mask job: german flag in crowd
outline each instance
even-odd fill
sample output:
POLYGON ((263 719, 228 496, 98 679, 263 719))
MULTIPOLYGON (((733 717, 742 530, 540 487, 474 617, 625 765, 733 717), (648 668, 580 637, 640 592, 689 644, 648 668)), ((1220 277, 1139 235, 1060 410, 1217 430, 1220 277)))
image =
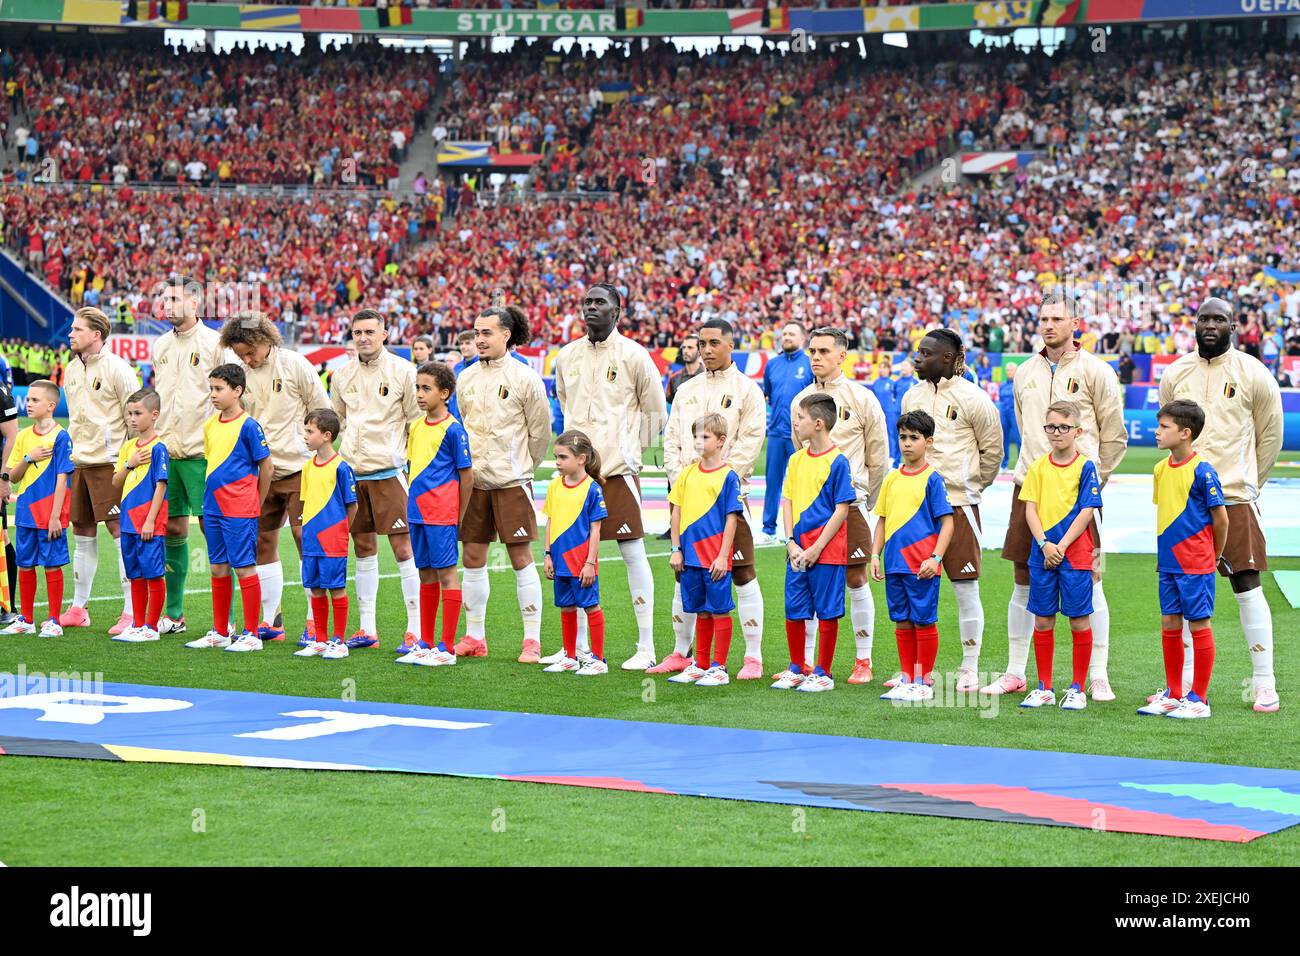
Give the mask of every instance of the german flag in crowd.
POLYGON ((789 32, 789 15, 787 7, 770 6, 764 9, 762 22, 764 29, 775 32, 789 32))
POLYGON ((188 4, 187 0, 169 0, 160 6, 163 11, 163 18, 170 22, 181 22, 187 20, 188 16, 188 4))
POLYGON ((412 12, 410 6, 394 5, 390 5, 387 9, 387 19, 388 25, 393 27, 405 25, 410 25, 412 22, 412 12))
POLYGON ((621 30, 634 30, 640 28, 644 22, 644 12, 641 8, 629 7, 617 7, 616 12, 616 29, 621 30))

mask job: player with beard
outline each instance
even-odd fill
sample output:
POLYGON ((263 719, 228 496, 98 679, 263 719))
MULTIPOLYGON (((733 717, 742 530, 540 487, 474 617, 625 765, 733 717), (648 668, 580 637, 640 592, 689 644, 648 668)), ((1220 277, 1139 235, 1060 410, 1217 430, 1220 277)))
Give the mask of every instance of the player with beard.
MULTIPOLYGON (((1127 452, 1128 434, 1123 418, 1123 394, 1117 375, 1110 366, 1082 348, 1074 337, 1080 320, 1078 301, 1059 287, 1043 297, 1039 310, 1038 330, 1045 347, 1019 366, 1015 379, 1015 407, 1022 443, 1014 477, 1015 491, 1002 556, 1014 564, 1014 588, 1008 611, 1009 664, 1006 671, 979 692, 995 695, 1025 691, 1025 669, 1035 616, 1028 611, 1030 592, 1029 559, 1034 540, 1027 523, 1025 505, 1019 494, 1031 463, 1052 451, 1045 429, 1048 408, 1056 401, 1069 401, 1080 407, 1078 451, 1096 465, 1102 486, 1127 452)), ((1101 509, 1095 510, 1091 538, 1096 543, 1093 576, 1092 646, 1089 687, 1093 701, 1114 701, 1107 674, 1109 626, 1109 610, 1101 584, 1101 509)))
MULTIPOLYGON (((617 541, 627 572, 630 597, 638 631, 636 652, 621 665, 623 670, 644 670, 656 664, 653 630, 654 618, 654 578, 645 552, 640 478, 644 451, 658 440, 666 418, 666 404, 658 370, 646 348, 619 333, 622 302, 619 291, 604 282, 587 289, 582 308, 588 336, 566 344, 559 352, 555 364, 556 392, 567 429, 582 431, 593 444, 602 467, 603 493, 607 516, 601 523, 601 539, 617 541)), ((586 616, 579 615, 579 648, 587 648, 586 616)))
MULTIPOLYGON (((692 440, 692 426, 701 416, 716 412, 727 421, 727 434, 722 457, 740 479, 743 501, 763 442, 767 416, 763 395, 757 383, 744 374, 732 361, 733 329, 729 322, 714 318, 704 323, 698 333, 705 372, 682 385, 672 406, 664 439, 664 464, 669 481, 675 481, 686 466, 699 458, 692 440)), ((746 647, 745 658, 737 680, 762 678, 762 650, 763 596, 756 578, 753 537, 746 513, 737 522, 733 545, 732 575, 736 590, 736 603, 746 647)), ((693 663, 688 654, 695 629, 695 615, 683 612, 680 582, 675 586, 673 603, 674 651, 647 674, 681 672, 693 663)))
MULTIPOLYGON (((834 398, 837 410, 836 422, 830 433, 830 440, 849 461, 856 498, 848 511, 846 573, 850 618, 855 640, 855 663, 847 683, 868 684, 873 678, 871 655, 873 647, 875 610, 868 579, 872 544, 871 523, 868 518, 889 468, 889 450, 884 409, 870 388, 845 376, 843 369, 848 347, 847 334, 840 328, 823 327, 813 330, 809 338, 808 351, 813 379, 791 402, 791 411, 807 394, 824 393, 834 398)), ((816 631, 815 621, 806 623, 805 661, 813 660, 816 631)), ((803 445, 792 432, 796 450, 803 445)))
MULTIPOLYGON (((1197 352, 1180 357, 1166 368, 1160 384, 1161 405, 1176 399, 1189 399, 1199 404, 1205 415, 1205 427, 1192 446, 1216 470, 1221 481, 1229 524, 1219 572, 1229 578, 1239 609, 1240 621, 1252 662, 1255 712, 1276 712, 1280 706, 1273 667, 1273 632, 1271 611, 1261 586, 1260 572, 1267 570, 1266 543, 1259 519, 1258 498, 1284 443, 1283 411, 1279 386, 1260 361, 1232 346, 1233 308, 1226 300, 1212 296, 1198 308, 1195 330, 1197 352)), ((1191 633, 1184 622, 1184 687, 1191 687, 1193 659, 1191 633)))
POLYGON ((684 383, 699 374, 703 369, 699 353, 699 339, 697 335, 692 334, 684 337, 679 348, 678 356, 683 367, 670 375, 666 387, 666 402, 671 405, 677 392, 684 383))
POLYGON ((964 351, 960 337, 949 329, 935 329, 918 342, 915 366, 920 381, 901 396, 901 412, 925 411, 935 420, 934 442, 927 458, 945 482, 949 502, 953 507, 953 534, 943 556, 943 565, 958 605, 958 625, 963 657, 955 688, 959 692, 978 690, 977 671, 984 626, 984 614, 979 591, 982 535, 979 507, 982 494, 997 477, 1002 455, 1002 432, 998 410, 984 390, 964 377, 964 351))
MULTIPOLYGON (((279 553, 280 531, 287 521, 301 560, 302 554, 302 470, 311 455, 301 433, 308 412, 329 407, 329 398, 309 361, 297 351, 283 348, 278 329, 262 312, 245 312, 228 320, 219 335, 222 347, 231 349, 245 369, 246 385, 242 400, 246 410, 263 428, 274 468, 272 482, 263 503, 258 525, 257 572, 261 585, 262 611, 259 637, 263 640, 281 640, 285 633, 279 619, 285 574, 279 553)), ((305 588, 305 627, 298 645, 303 647, 316 643, 310 588, 305 588)))

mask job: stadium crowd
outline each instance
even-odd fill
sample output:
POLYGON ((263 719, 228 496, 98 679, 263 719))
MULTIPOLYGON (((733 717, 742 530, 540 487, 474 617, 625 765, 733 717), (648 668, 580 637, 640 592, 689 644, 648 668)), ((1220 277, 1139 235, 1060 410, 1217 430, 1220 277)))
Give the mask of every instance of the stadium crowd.
POLYGON ((314 341, 339 341, 346 309, 367 305, 396 315, 402 341, 430 332, 445 348, 476 304, 500 295, 528 311, 539 344, 560 344, 582 335, 577 298, 589 282, 602 278, 626 289, 636 338, 663 347, 715 314, 740 326, 750 347, 762 347, 776 317, 836 318, 867 350, 913 343, 927 326, 948 323, 973 347, 1022 352, 1034 346, 1033 302, 1043 286, 1070 275, 1098 302, 1085 335, 1132 351, 1179 352, 1195 302, 1218 290, 1239 301, 1247 346, 1267 360, 1290 349, 1300 331, 1300 291, 1293 270, 1300 182, 1300 118, 1283 92, 1291 87, 1286 47, 1235 50, 1231 66, 1207 52, 1149 49, 1106 60, 949 51, 938 63, 882 69, 824 51, 796 59, 749 52, 702 57, 656 48, 629 61, 573 54, 548 64, 539 50, 468 59, 434 121, 467 138, 503 133, 514 149, 547 151, 530 188, 605 193, 579 200, 497 202, 479 179, 437 179, 415 197, 341 196, 250 198, 203 191, 151 195, 119 188, 106 195, 4 188, 4 240, 76 304, 139 305, 152 278, 179 267, 212 281, 256 283, 262 305, 314 341), (1038 162, 984 183, 908 186, 907 179, 954 148, 1037 148, 1038 162), (631 84, 631 96, 607 105, 598 88, 615 78, 631 84))

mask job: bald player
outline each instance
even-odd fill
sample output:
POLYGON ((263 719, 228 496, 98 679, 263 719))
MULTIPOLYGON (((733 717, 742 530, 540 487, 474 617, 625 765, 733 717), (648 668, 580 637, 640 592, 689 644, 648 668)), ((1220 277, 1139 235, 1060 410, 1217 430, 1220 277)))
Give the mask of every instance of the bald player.
POLYGON ((955 508, 953 534, 943 558, 943 568, 952 585, 958 609, 958 625, 963 657, 955 688, 959 693, 978 690, 977 672, 985 617, 979 591, 982 542, 982 528, 979 511, 982 494, 997 477, 1002 457, 1003 438, 999 412, 986 391, 964 377, 966 355, 959 335, 944 327, 927 333, 917 345, 915 368, 920 381, 902 395, 901 412, 926 411, 935 421, 934 442, 927 459, 944 479, 949 502, 955 508))
MULTIPOLYGON (((1195 331, 1197 352, 1180 357, 1166 368, 1160 384, 1161 405, 1178 398, 1194 400, 1205 411, 1205 426, 1192 448, 1219 472, 1230 526, 1219 569, 1231 582, 1252 664, 1253 710, 1262 713, 1276 712, 1280 706, 1273 667, 1273 632, 1271 612, 1261 585, 1260 572, 1267 570, 1266 543, 1259 519, 1258 498, 1282 447, 1284 434, 1282 406, 1279 385, 1261 362, 1231 345, 1234 326, 1232 305, 1220 298, 1209 298, 1198 308, 1195 331)), ((1185 623, 1183 635, 1185 650, 1184 684, 1191 687, 1191 634, 1185 623)))
POLYGON ((154 310, 171 323, 171 328, 154 342, 152 352, 156 389, 162 405, 156 430, 170 457, 167 487, 168 500, 165 557, 166 602, 158 627, 159 634, 185 633, 184 598, 189 567, 189 536, 192 517, 198 517, 202 531, 203 500, 207 467, 204 455, 204 425, 214 411, 209 400, 209 372, 227 361, 218 332, 205 325, 200 318, 203 296, 202 285, 190 276, 170 276, 154 297, 154 310))
MULTIPOLYGON (((1021 364, 1015 378, 1015 415, 1023 440, 1014 477, 1015 491, 1002 556, 1014 564, 1014 588, 1008 611, 1009 664, 1006 671, 979 692, 994 695, 1024 691, 1025 669, 1034 617, 1028 610, 1030 550, 1034 545, 1019 492, 1031 464, 1052 450, 1044 428, 1048 405, 1061 400, 1073 402, 1081 409, 1078 451, 1096 465, 1103 485, 1125 455, 1129 438, 1123 419, 1123 393, 1114 369, 1081 347, 1075 339, 1080 319, 1078 301, 1059 287, 1043 297, 1039 309, 1038 330, 1045 348, 1021 364)), ((1095 542, 1092 626, 1094 641, 1090 665, 1089 690, 1094 701, 1115 700, 1107 675, 1109 626, 1109 611, 1101 583, 1100 508, 1091 526, 1095 542)))
MULTIPOLYGON (((685 466, 698 459, 692 438, 692 424, 703 415, 716 412, 727 420, 728 432, 722 457, 740 478, 744 500, 762 445, 767 422, 766 405, 760 387, 732 362, 733 328, 726 320, 714 319, 704 323, 699 330, 699 346, 705 371, 682 384, 675 396, 665 433, 664 462, 669 482, 675 482, 685 466)), ((746 512, 737 523, 733 545, 732 574, 736 590, 736 602, 746 646, 744 662, 737 680, 762 678, 762 655, 763 597, 756 577, 753 535, 746 512)), ((688 655, 694 630, 694 616, 682 611, 680 582, 674 588, 673 609, 674 651, 658 665, 648 669, 646 673, 670 673, 683 670, 692 663, 688 655)))
MULTIPOLYGON (((562 347, 555 362, 556 392, 567 428, 585 433, 600 457, 605 482, 602 490, 608 515, 601 523, 601 540, 616 540, 628 575, 629 590, 638 633, 635 653, 621 665, 623 670, 644 670, 656 664, 653 630, 654 618, 654 579, 645 550, 640 475, 644 450, 656 443, 666 421, 667 409, 659 372, 646 348, 620 334, 618 325, 622 312, 621 294, 612 286, 601 282, 587 290, 582 306, 587 335, 562 347)), ((579 646, 586 648, 586 617, 579 615, 579 646)))
MULTIPOLYGON (((262 611, 259 637, 263 640, 280 640, 285 636, 280 613, 285 573, 279 554, 280 530, 287 521, 301 561, 302 552, 302 504, 300 496, 303 468, 311 455, 301 433, 308 412, 329 407, 329 398, 311 363, 301 353, 282 347, 282 339, 274 323, 263 312, 248 311, 231 318, 220 331, 220 344, 233 352, 245 369, 246 383, 242 405, 263 428, 273 467, 273 477, 259 517, 256 561, 262 596, 262 611)), ((300 647, 315 642, 310 589, 304 588, 306 625, 300 640, 300 647)))
MULTIPOLYGON (((804 396, 820 392, 834 398, 838 416, 829 438, 849 461, 856 498, 847 515, 847 581, 850 617, 855 639, 855 662, 848 683, 865 684, 873 679, 872 660, 875 610, 868 579, 872 539, 867 515, 874 506, 890 462, 885 411, 873 391, 863 384, 849 379, 842 371, 848 348, 847 334, 840 328, 823 327, 812 330, 807 347, 814 381, 798 393, 791 402, 791 411, 804 396)), ((814 660, 812 649, 816 632, 814 622, 807 623, 805 661, 814 660)), ((795 434, 792 441, 796 450, 803 446, 795 434)))

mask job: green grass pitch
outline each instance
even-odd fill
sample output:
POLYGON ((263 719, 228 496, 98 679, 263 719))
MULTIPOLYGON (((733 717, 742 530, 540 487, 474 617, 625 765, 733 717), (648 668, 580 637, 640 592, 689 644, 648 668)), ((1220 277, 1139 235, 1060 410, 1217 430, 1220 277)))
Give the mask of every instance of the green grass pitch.
MULTIPOLYGON (((19 865, 422 865, 478 864, 983 865, 1096 864, 1293 865, 1300 860, 1300 830, 1294 829, 1246 845, 892 814, 768 805, 488 780, 400 774, 286 770, 0 757, 0 863, 19 865)), ((1277 637, 1276 665, 1284 708, 1275 715, 1256 715, 1242 699, 1250 667, 1230 589, 1220 580, 1212 720, 1188 723, 1140 718, 1133 711, 1163 679, 1152 557, 1108 555, 1107 579, 1112 618, 1110 673, 1119 699, 1076 714, 1023 712, 1010 700, 992 717, 974 706, 896 710, 876 698, 897 660, 880 586, 874 586, 878 625, 874 654, 878 682, 821 695, 773 695, 763 680, 707 691, 617 670, 634 645, 624 570, 611 543, 602 548, 602 592, 610 620, 609 677, 582 681, 514 663, 521 637, 511 571, 494 571, 487 625, 492 656, 437 670, 395 666, 391 650, 405 626, 392 556, 381 547, 380 635, 384 645, 336 663, 292 658, 293 640, 249 656, 185 650, 175 637, 145 646, 113 644, 104 633, 121 608, 111 586, 112 555, 103 534, 92 630, 70 629, 65 638, 0 637, 0 670, 98 672, 106 682, 140 683, 338 698, 354 685, 356 699, 871 737, 945 744, 995 746, 1294 768, 1300 712, 1292 695, 1300 669, 1291 645, 1300 620, 1266 575, 1277 637)), ((1005 613, 1011 586, 1010 567, 987 551, 982 592, 986 615, 983 672, 1006 664, 1005 613)), ((764 663, 770 673, 785 663, 781 551, 759 551, 759 572, 766 601, 764 663)), ((646 540, 656 578, 657 648, 662 656, 671 646, 668 613, 672 580, 665 541, 646 540)), ((953 670, 960 660, 951 588, 941 590, 939 670, 953 670)), ((211 625, 206 569, 190 577, 187 611, 192 636, 211 625)), ((306 610, 301 589, 286 584, 284 618, 292 636, 300 631, 306 610)), ((544 651, 558 646, 558 619, 545 580, 544 651)), ((297 581, 297 555, 286 533, 282 545, 287 580, 297 581)), ((1064 625, 1058 627, 1057 676, 1065 674, 1069 657, 1064 625)), ((842 634, 836 676, 846 677, 853 640, 842 634)), ((1274 560, 1274 567, 1300 569, 1299 560, 1274 560)), ((738 631, 732 653, 736 665, 744 647, 738 631)))

